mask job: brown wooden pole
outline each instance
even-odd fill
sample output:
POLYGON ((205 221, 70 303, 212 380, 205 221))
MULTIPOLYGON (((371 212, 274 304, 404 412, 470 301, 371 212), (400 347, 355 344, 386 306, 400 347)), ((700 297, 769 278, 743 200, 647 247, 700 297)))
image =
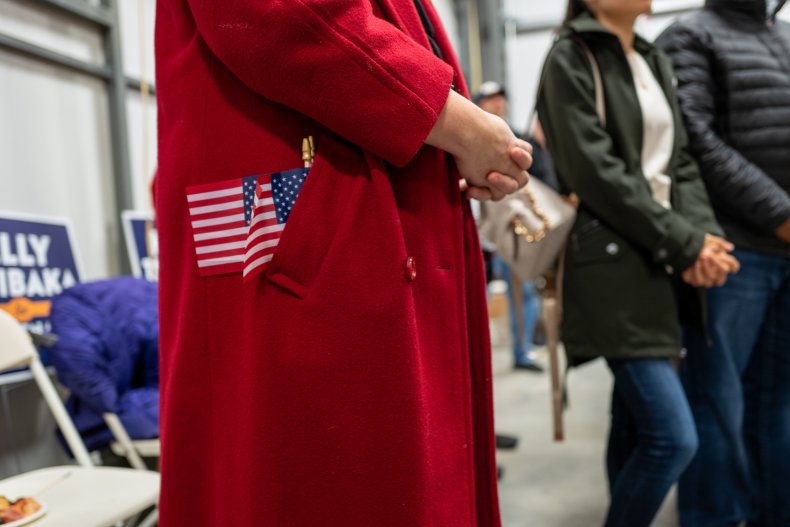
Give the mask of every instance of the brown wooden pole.
POLYGON ((559 442, 564 440, 563 405, 563 389, 560 371, 559 348, 559 319, 558 304, 555 291, 547 290, 543 300, 543 308, 547 348, 549 357, 550 371, 551 398, 553 421, 554 440, 559 442))

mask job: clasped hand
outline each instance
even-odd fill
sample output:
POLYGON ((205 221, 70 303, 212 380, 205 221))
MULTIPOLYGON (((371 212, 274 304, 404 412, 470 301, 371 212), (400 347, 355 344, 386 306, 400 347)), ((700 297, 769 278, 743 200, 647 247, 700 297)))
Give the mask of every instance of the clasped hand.
POLYGON ((685 270, 682 274, 683 280, 694 287, 719 287, 725 284, 729 275, 737 273, 741 267, 738 260, 730 254, 734 250, 734 246, 724 239, 711 234, 707 234, 702 248, 694 265, 685 270))
POLYGON ((527 172, 532 163, 532 148, 530 144, 516 137, 505 121, 482 110, 466 99, 455 92, 451 92, 447 102, 436 124, 426 140, 427 144, 443 149, 453 155, 462 179, 460 187, 467 197, 484 201, 491 200, 498 201, 524 187, 530 178, 527 172))

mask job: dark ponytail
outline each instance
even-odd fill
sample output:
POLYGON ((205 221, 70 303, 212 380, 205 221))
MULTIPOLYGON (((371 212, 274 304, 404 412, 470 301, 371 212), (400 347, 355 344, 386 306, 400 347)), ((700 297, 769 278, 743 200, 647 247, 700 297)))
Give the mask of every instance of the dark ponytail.
POLYGON ((593 14, 592 13, 587 4, 586 0, 568 0, 568 5, 565 20, 564 18, 563 26, 567 25, 575 19, 582 14, 587 13, 593 14))

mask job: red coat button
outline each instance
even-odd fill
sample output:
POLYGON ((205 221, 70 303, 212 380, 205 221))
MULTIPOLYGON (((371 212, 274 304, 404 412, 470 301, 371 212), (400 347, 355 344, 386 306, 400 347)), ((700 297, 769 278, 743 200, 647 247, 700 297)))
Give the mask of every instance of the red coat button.
POLYGON ((416 262, 414 257, 409 256, 406 261, 406 276, 409 282, 413 282, 416 278, 417 274, 416 262))

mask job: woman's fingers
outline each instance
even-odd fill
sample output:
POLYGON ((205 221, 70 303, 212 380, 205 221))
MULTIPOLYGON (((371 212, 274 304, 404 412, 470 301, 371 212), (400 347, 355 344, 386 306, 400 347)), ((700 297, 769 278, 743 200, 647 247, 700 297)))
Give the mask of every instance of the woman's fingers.
POLYGON ((486 181, 495 197, 497 194, 501 194, 500 199, 506 195, 511 194, 519 190, 522 186, 517 179, 498 172, 491 172, 486 177, 486 181))
POLYGON ((470 187, 467 191, 466 195, 470 199, 475 199, 482 202, 485 201, 491 201, 492 197, 491 193, 488 189, 477 187, 470 187))
POLYGON ((726 279, 729 268, 717 257, 717 253, 710 251, 705 251, 699 262, 700 266, 708 281, 709 287, 718 286, 722 279, 726 279))
POLYGON ((714 286, 721 287, 726 281, 728 273, 728 270, 726 266, 725 267, 721 266, 719 262, 713 260, 708 263, 707 273, 711 287, 714 286))
POLYGON ((708 267, 710 264, 704 259, 699 259, 694 267, 697 279, 704 287, 712 287, 716 281, 716 271, 713 269, 708 267))
POLYGON ((718 269, 725 274, 736 274, 740 269, 740 264, 738 260, 729 253, 721 251, 704 250, 703 253, 703 258, 718 269))
POLYGON ((715 235, 710 234, 706 234, 705 243, 713 246, 721 250, 729 253, 734 251, 735 247, 732 243, 722 238, 715 235))
POLYGON ((682 277, 685 282, 694 287, 702 287, 702 285, 699 281, 695 273, 694 266, 686 270, 682 273, 682 277))
POLYGON ((739 261, 734 257, 730 255, 727 255, 727 258, 730 264, 730 273, 732 274, 736 274, 740 271, 741 265, 739 261))
POLYGON ((724 269, 726 273, 731 274, 736 274, 740 269, 740 264, 738 260, 729 254, 725 253, 719 253, 716 258, 720 266, 724 269))
POLYGON ((475 199, 479 201, 490 201, 494 198, 490 190, 486 188, 470 186, 467 185, 463 190, 467 198, 471 199, 475 199))
POLYGON ((516 182, 516 191, 521 189, 525 187, 529 182, 530 176, 528 172, 524 170, 521 170, 513 174, 506 174, 505 176, 510 178, 516 182))
POLYGON ((526 186, 529 180, 529 175, 527 170, 532 164, 532 159, 531 155, 521 148, 515 147, 510 152, 511 158, 515 165, 514 170, 507 174, 517 181, 520 189, 526 186))
POLYGON ((532 144, 525 140, 517 138, 514 145, 525 150, 532 154, 534 150, 532 144))
POLYGON ((529 149, 524 148, 524 145, 514 145, 510 150, 510 156, 512 161, 515 162, 522 171, 526 171, 532 166, 533 162, 532 151, 531 146, 525 142, 525 146, 529 147, 529 149))
POLYGON ((491 200, 497 202, 502 200, 510 193, 506 192, 503 192, 495 188, 489 187, 489 189, 488 189, 491 194, 491 200))

